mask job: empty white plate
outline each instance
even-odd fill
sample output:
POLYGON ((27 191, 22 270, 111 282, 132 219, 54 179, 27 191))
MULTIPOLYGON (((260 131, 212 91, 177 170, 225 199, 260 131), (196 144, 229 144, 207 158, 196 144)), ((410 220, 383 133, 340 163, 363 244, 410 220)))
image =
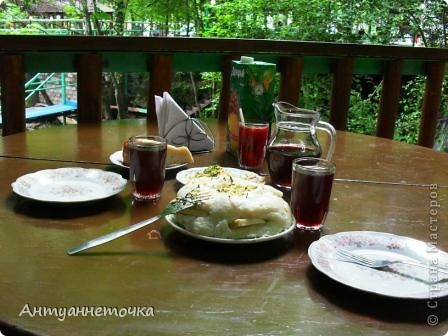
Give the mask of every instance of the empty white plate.
POLYGON ((11 184, 14 192, 24 197, 39 201, 58 203, 71 203, 92 201, 106 198, 119 193, 125 188, 127 181, 118 174, 97 169, 89 169, 77 167, 71 167, 67 168, 49 169, 39 171, 21 176, 16 181, 11 184))
POLYGON ((350 231, 324 236, 311 244, 308 251, 312 264, 320 271, 335 280, 348 286, 364 291, 390 297, 402 298, 425 299, 440 297, 448 295, 448 276, 438 272, 436 267, 448 268, 448 254, 422 241, 407 237, 382 232, 362 231, 350 231), (437 261, 437 267, 434 266, 429 269, 402 264, 394 264, 383 269, 375 269, 339 260, 335 253, 340 247, 371 259, 382 259, 407 260, 432 265, 437 261))

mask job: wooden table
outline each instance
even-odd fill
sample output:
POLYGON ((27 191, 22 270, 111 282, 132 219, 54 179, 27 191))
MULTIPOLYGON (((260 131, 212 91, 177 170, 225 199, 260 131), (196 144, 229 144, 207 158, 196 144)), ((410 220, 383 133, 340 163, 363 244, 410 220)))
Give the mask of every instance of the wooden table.
MULTIPOLYGON (((10 185, 20 175, 43 169, 72 166, 93 167, 120 172, 126 177, 126 171, 109 163, 108 155, 121 148, 121 142, 128 136, 146 131, 146 123, 140 119, 105 123, 100 126, 64 126, 17 134, 0 139, 0 250, 0 329, 5 333, 19 331, 42 335, 336 335, 442 335, 448 331, 448 300, 439 298, 437 308, 429 308, 426 300, 398 300, 364 293, 341 285, 321 274, 310 263, 306 248, 320 235, 296 232, 290 236, 272 242, 246 246, 225 246, 198 241, 176 232, 163 221, 78 256, 71 257, 66 254, 67 249, 81 242, 157 214, 178 189, 174 173, 168 174, 161 200, 157 203, 133 204, 129 186, 117 196, 85 207, 47 205, 23 199, 12 192, 10 185), (31 310, 40 307, 66 309, 67 315, 62 322, 61 317, 37 311, 35 316, 23 311, 27 304, 31 310), (94 316, 92 312, 99 307, 115 308, 125 316, 94 316), (437 326, 429 326, 426 319, 435 314, 439 319, 437 326), (154 316, 143 316, 143 308, 154 307, 154 316), (140 314, 123 314, 128 307, 135 307, 140 314), (94 310, 79 310, 76 316, 67 316, 77 308, 89 307, 94 310)), ((441 205, 438 214, 437 244, 441 249, 448 250, 448 156, 422 147, 408 145, 374 137, 339 132, 335 158, 337 173, 332 196, 331 209, 322 235, 351 230, 383 231, 430 241, 429 219, 430 185, 437 185, 437 200, 441 205)), ((235 159, 224 152, 225 132, 223 124, 212 126, 217 144, 215 152, 195 156, 197 167, 217 162, 223 165, 235 166, 235 159)))

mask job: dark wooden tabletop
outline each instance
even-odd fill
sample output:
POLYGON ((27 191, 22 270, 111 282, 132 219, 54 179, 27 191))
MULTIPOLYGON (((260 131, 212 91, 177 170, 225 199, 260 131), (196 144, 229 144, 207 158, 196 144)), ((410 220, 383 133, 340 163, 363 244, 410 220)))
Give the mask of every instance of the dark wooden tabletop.
MULTIPOLYGON (((174 195, 179 186, 175 179, 175 172, 168 173, 162 196, 157 204, 132 202, 130 184, 118 195, 102 201, 83 206, 53 205, 26 200, 13 193, 10 185, 18 176, 42 169, 77 166, 97 168, 127 174, 126 170, 109 163, 109 155, 120 148, 125 137, 147 131, 145 121, 128 120, 113 122, 104 122, 99 126, 63 126, 12 135, 0 139, 0 248, 0 322, 0 328, 4 333, 22 331, 40 335, 331 335, 444 335, 448 329, 448 299, 437 298, 438 308, 429 308, 426 300, 395 299, 364 293, 337 283, 317 271, 310 263, 306 248, 321 234, 295 232, 287 237, 261 244, 234 246, 215 244, 199 241, 176 232, 163 221, 72 258, 66 254, 67 249, 81 242, 157 214, 174 195), (87 315, 69 316, 84 306, 94 310, 99 307, 117 308, 124 316, 95 316, 86 309, 87 315), (67 316, 43 315, 44 307, 66 309, 67 316), (154 307, 154 316, 131 314, 146 307, 154 307), (436 326, 429 326, 427 319, 434 314, 439 320, 436 326)), ((439 204, 437 242, 439 249, 448 250, 448 156, 425 148, 362 135, 339 132, 335 158, 337 173, 329 213, 322 235, 353 230, 364 230, 388 232, 430 242, 430 185, 437 185, 437 200, 439 204)), ((195 167, 217 162, 227 166, 236 166, 236 160, 224 151, 225 133, 223 125, 211 124, 218 148, 212 153, 195 155, 195 167)))

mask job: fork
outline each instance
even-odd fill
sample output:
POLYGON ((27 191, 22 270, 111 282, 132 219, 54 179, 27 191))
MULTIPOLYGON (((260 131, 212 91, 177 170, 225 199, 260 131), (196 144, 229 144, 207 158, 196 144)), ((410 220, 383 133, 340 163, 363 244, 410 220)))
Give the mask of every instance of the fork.
POLYGON ((160 214, 150 218, 112 232, 85 242, 71 248, 66 252, 70 255, 74 255, 80 252, 116 239, 150 224, 168 215, 174 214, 191 207, 197 205, 211 197, 210 193, 204 192, 202 193, 190 192, 183 197, 175 199, 168 204, 160 214))
POLYGON ((437 272, 448 275, 448 270, 437 266, 430 267, 430 266, 422 263, 405 260, 391 259, 371 259, 345 249, 340 248, 336 250, 336 254, 339 260, 349 262, 355 263, 366 267, 375 268, 382 268, 394 264, 400 263, 420 267, 427 269, 437 269, 437 272))

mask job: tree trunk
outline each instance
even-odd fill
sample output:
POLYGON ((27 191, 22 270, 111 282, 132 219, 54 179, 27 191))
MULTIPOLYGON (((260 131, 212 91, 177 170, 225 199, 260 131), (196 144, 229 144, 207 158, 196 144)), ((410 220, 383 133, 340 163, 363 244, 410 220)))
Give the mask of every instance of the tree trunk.
POLYGON ((117 119, 125 119, 127 116, 128 105, 127 104, 127 100, 125 97, 124 74, 116 73, 111 73, 111 77, 114 89, 114 95, 118 111, 117 112, 117 119))
POLYGON ((44 90, 42 91, 40 91, 40 93, 42 97, 47 105, 54 105, 54 104, 47 92, 44 90))
POLYGON ((201 111, 201 107, 198 101, 197 88, 193 73, 191 71, 190 74, 190 78, 192 86, 194 98, 195 104, 197 107, 199 115, 201 111))
POLYGON ((446 48, 447 46, 447 38, 446 23, 447 25, 446 19, 447 7, 446 5, 442 5, 442 20, 443 38, 442 36, 443 42, 443 47, 446 48))
MULTIPOLYGON (((117 115, 117 119, 123 119, 127 117, 128 110, 128 106, 126 97, 125 88, 124 82, 125 74, 115 73, 111 73, 111 77, 114 89, 114 94, 115 100, 118 110, 117 115)), ((116 15, 115 16, 114 25, 116 28, 116 34, 120 36, 124 36, 125 24, 125 15, 128 4, 126 0, 121 0, 114 3, 116 4, 115 11, 116 15)))
POLYGON ((185 2, 187 12, 186 25, 186 36, 190 36, 190 30, 191 16, 190 14, 191 10, 190 6, 190 2, 191 1, 187 0, 185 2))
MULTIPOLYGON (((97 35, 103 35, 103 32, 100 24, 96 15, 94 15, 93 16, 93 23, 96 30, 97 31, 97 35)), ((97 2, 96 0, 92 0, 93 12, 95 14, 97 13, 97 2)))
POLYGON ((82 10, 84 16, 85 24, 85 35, 91 36, 93 35, 92 33, 91 20, 89 11, 88 6, 87 0, 81 0, 82 10))
POLYGON ((202 15, 202 9, 200 4, 201 3, 196 0, 193 0, 194 11, 195 15, 194 22, 195 20, 195 26, 196 34, 202 33, 204 30, 204 23, 202 15))
POLYGON ((164 36, 168 36, 169 34, 170 16, 169 16, 171 4, 170 5, 170 0, 166 0, 166 7, 167 9, 165 13, 166 13, 165 18, 165 24, 164 22, 165 27, 164 36))
POLYGON ((114 101, 114 90, 113 85, 111 82, 110 74, 104 74, 103 77, 103 89, 102 96, 103 94, 102 100, 103 104, 102 105, 103 109, 102 110, 103 115, 103 119, 108 120, 116 119, 115 118, 115 113, 113 113, 111 107, 112 104, 110 103, 114 101))
POLYGON ((127 1, 123 0, 121 0, 115 2, 115 17, 114 24, 116 32, 116 34, 120 36, 124 35, 124 31, 125 27, 124 27, 126 8, 127 10, 127 1))

